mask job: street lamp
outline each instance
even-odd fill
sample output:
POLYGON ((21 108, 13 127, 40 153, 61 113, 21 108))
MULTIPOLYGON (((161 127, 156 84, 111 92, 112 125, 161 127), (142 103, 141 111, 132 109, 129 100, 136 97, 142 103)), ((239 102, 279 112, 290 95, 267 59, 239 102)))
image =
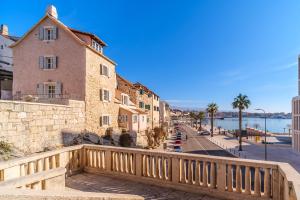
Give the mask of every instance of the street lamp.
POLYGON ((259 109, 255 109, 255 110, 262 111, 264 113, 265 117, 265 160, 267 160, 267 143, 266 138, 267 138, 266 123, 266 118, 267 118, 265 110, 261 109, 257 108, 259 109))

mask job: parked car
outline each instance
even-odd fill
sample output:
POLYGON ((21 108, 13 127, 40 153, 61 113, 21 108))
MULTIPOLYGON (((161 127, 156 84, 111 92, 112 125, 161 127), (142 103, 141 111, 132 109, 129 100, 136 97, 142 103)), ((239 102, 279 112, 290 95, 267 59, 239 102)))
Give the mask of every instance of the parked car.
POLYGON ((208 131, 198 131, 199 135, 210 135, 210 132, 208 131))
POLYGON ((181 144, 181 140, 177 140, 176 139, 175 144, 181 144))
POLYGON ((179 146, 174 146, 174 151, 177 152, 182 152, 182 148, 179 146))

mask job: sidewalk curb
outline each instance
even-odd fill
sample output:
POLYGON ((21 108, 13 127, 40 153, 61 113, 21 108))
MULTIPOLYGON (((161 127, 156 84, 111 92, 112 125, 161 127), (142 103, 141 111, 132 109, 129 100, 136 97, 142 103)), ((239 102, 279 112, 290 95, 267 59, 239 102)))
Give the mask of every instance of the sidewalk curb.
POLYGON ((208 140, 221 148, 232 155, 233 156, 237 158, 239 158, 246 159, 245 155, 246 156, 245 154, 243 158, 242 154, 241 156, 239 156, 235 154, 230 151, 229 151, 215 142, 211 137, 207 137, 208 140))

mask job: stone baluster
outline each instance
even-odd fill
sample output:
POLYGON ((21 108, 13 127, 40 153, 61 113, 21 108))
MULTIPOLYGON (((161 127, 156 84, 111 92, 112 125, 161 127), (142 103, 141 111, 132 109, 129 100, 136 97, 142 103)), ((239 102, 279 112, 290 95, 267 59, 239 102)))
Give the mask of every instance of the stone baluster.
POLYGON ((101 151, 97 151, 97 167, 98 169, 102 169, 102 164, 101 151))
POLYGON ((153 170, 152 174, 153 172, 153 177, 156 178, 157 178, 156 162, 157 162, 156 156, 152 156, 152 168, 153 170))
POLYGON ((224 163, 219 162, 215 164, 217 164, 217 189, 222 192, 226 191, 226 164, 224 163))
POLYGON ((251 181, 250 183, 251 179, 250 168, 249 166, 244 167, 246 168, 245 171, 245 194, 250 195, 251 193, 251 181))
POLYGON ((237 193, 241 193, 242 192, 241 183, 241 169, 240 165, 236 165, 236 191, 237 193))
POLYGON ((261 184, 260 175, 260 171, 259 167, 255 167, 255 171, 254 184, 254 195, 260 197, 261 195, 261 184))
MULTIPOLYGON (((130 153, 128 153, 127 156, 127 161, 128 173, 130 174, 134 174, 133 170, 132 170, 133 168, 132 166, 134 161, 135 163, 138 161, 133 159, 133 155, 130 153)), ((135 156, 140 155, 138 164, 140 168, 141 171, 142 169, 142 155, 140 154, 134 154, 137 155, 135 156)))
POLYGON ((208 185, 208 182, 207 184, 208 180, 207 166, 207 162, 205 161, 203 161, 203 184, 201 184, 205 187, 209 186, 208 185))
POLYGON ((46 171, 50 169, 49 157, 46 157, 44 160, 44 170, 46 171))
MULTIPOLYGON (((136 161, 135 156, 135 154, 131 154, 130 152, 130 157, 131 169, 130 167, 131 174, 135 174, 137 163, 134 161, 136 161)), ((139 165, 140 163, 141 162, 138 163, 139 165)))
POLYGON ((153 156, 149 156, 149 173, 150 177, 154 177, 153 163, 153 156))
POLYGON ((186 179, 185 180, 186 175, 185 177, 186 172, 185 165, 185 161, 183 158, 179 160, 181 161, 180 164, 180 173, 181 171, 180 181, 181 183, 185 183, 186 179))
POLYGON ((30 161, 32 162, 29 162, 28 167, 28 172, 29 176, 30 174, 34 174, 35 172, 35 170, 34 163, 35 165, 34 161, 30 161))
POLYGON ((232 173, 232 165, 230 164, 228 164, 228 168, 227 179, 227 190, 228 192, 232 192, 233 191, 233 187, 232 180, 233 180, 232 173))
POLYGON ((122 172, 126 171, 124 169, 124 161, 123 163, 124 159, 124 153, 119 152, 121 153, 119 153, 120 167, 120 171, 122 172))
POLYGON ((146 177, 149 177, 149 156, 148 155, 144 155, 146 156, 146 166, 145 164, 146 170, 146 177))
POLYGON ((163 170, 164 178, 163 176, 164 180, 166 180, 168 179, 168 174, 167 159, 169 158, 165 157, 164 156, 163 165, 163 170))
POLYGON ((105 162, 106 164, 105 157, 105 153, 103 150, 101 153, 101 159, 102 167, 101 165, 102 169, 105 169, 105 162))
POLYGON ((51 157, 51 169, 52 169, 56 168, 56 156, 54 155, 52 156, 51 157))
POLYGON ((89 167, 93 167, 93 151, 91 148, 89 151, 89 167))
POLYGON ((271 195, 271 191, 270 176, 270 170, 269 168, 265 168, 264 173, 264 197, 270 197, 271 195))
POLYGON ((94 150, 93 153, 93 167, 96 168, 97 168, 97 157, 98 159, 97 154, 97 150, 94 150))
POLYGON ((127 173, 129 173, 128 166, 128 153, 125 153, 123 157, 124 168, 124 172, 127 173))
POLYGON ((78 168, 78 157, 77 150, 73 150, 75 151, 71 151, 73 155, 73 168, 76 169, 78 168))

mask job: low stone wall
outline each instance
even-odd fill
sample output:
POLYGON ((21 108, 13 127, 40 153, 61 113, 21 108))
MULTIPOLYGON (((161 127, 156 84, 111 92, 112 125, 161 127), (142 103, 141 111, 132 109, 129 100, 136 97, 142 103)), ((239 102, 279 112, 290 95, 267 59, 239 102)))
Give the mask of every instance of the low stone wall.
POLYGON ((83 131, 85 127, 85 103, 82 101, 69 100, 68 105, 45 104, 41 103, 35 103, 16 101, 8 101, 0 100, 0 140, 3 140, 12 144, 21 151, 27 153, 41 151, 45 150, 45 148, 50 148, 64 145, 64 138, 68 138, 68 136, 83 131))

